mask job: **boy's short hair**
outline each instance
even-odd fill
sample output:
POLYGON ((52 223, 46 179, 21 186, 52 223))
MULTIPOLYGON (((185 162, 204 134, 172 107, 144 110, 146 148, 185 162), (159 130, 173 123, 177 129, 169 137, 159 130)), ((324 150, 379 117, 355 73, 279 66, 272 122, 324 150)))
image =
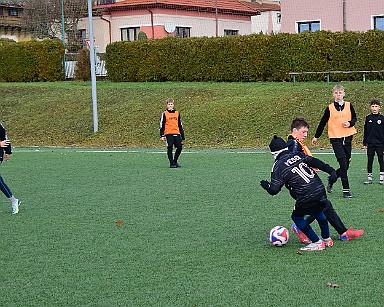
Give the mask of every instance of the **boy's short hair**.
POLYGON ((333 88, 333 92, 335 92, 337 90, 343 90, 344 92, 344 86, 343 86, 339 84, 335 85, 333 88))
POLYGON ((305 118, 301 117, 296 117, 291 123, 291 130, 292 132, 294 128, 299 129, 303 127, 308 128, 309 128, 309 125, 305 118))
POLYGON ((174 103, 174 100, 171 98, 167 98, 166 103, 167 105, 169 102, 174 103))
POLYGON ((379 100, 377 99, 372 99, 370 102, 370 106, 375 105, 376 105, 380 106, 381 104, 379 100))

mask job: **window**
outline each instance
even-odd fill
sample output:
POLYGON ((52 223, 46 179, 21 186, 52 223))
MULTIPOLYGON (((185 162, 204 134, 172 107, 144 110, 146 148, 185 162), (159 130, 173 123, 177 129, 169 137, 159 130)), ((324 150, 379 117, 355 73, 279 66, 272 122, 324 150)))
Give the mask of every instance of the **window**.
POLYGON ((19 10, 15 8, 9 8, 8 11, 8 15, 11 16, 19 16, 19 10))
POLYGON ((98 0, 97 3, 97 5, 114 4, 116 1, 117 0, 98 0))
POLYGON ((87 48, 86 41, 86 30, 84 29, 79 29, 79 33, 78 31, 79 36, 79 40, 81 48, 84 49, 82 48, 87 48))
POLYGON ((281 24, 281 13, 277 13, 277 23, 280 24, 281 24))
POLYGON ((374 16, 373 19, 373 29, 378 30, 383 30, 384 32, 384 16, 374 16))
POLYGON ((4 12, 3 7, 0 7, 0 16, 3 16, 4 14, 4 12))
POLYGON ((231 30, 225 29, 224 32, 224 36, 237 36, 239 31, 240 30, 231 30))
POLYGON ((190 28, 186 27, 176 27, 175 33, 176 34, 174 35, 182 38, 186 38, 190 37, 190 28))
POLYGON ((304 22, 297 22, 297 32, 300 33, 305 31, 314 32, 320 30, 320 21, 308 21, 304 22))
POLYGON ((140 31, 140 28, 138 27, 132 27, 130 28, 122 28, 121 31, 121 40, 124 41, 133 41, 138 40, 138 35, 140 31))

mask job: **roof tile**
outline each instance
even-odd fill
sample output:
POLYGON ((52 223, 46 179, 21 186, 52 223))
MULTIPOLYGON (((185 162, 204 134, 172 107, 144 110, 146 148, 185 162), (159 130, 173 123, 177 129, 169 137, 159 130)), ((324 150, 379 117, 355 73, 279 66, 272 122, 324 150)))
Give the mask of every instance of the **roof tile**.
POLYGON ((187 7, 212 8, 216 8, 217 4, 217 9, 224 10, 241 11, 250 13, 259 11, 259 9, 255 7, 246 4, 250 3, 243 3, 246 1, 232 0, 124 0, 126 1, 121 1, 114 4, 104 5, 100 5, 97 7, 130 7, 148 5, 170 6, 187 7))

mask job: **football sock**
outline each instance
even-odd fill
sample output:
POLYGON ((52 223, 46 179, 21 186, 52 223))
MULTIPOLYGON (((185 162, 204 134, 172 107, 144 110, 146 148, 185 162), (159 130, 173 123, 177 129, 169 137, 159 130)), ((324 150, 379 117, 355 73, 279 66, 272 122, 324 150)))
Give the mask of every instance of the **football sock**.
POLYGON ((9 199, 12 205, 15 204, 19 203, 18 202, 18 199, 16 198, 12 195, 9 199))

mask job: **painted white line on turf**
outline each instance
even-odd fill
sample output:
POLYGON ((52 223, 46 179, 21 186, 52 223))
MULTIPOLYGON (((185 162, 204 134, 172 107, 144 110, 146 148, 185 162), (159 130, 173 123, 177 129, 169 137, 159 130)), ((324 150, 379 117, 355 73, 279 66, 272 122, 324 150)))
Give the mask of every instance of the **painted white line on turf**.
POLYGON ((124 150, 94 150, 81 150, 79 151, 75 150, 75 152, 80 153, 127 153, 130 151, 124 150))
MULTIPOLYGON (((62 148, 66 150, 61 151, 63 152, 90 153, 134 153, 157 154, 162 154, 166 153, 166 150, 162 151, 154 151, 132 150, 77 150, 74 148, 62 148), (67 151, 67 149, 74 149, 72 150, 67 151)), ((208 150, 204 151, 183 151, 183 154, 270 154, 270 151, 230 151, 228 152, 224 149, 220 149, 216 153, 214 148, 212 153, 208 150)), ((53 151, 52 148, 30 149, 32 150, 14 148, 14 152, 27 153, 34 153, 39 152, 43 153, 50 152, 60 152, 60 150, 53 151)), ((323 152, 313 152, 314 156, 321 155, 334 155, 334 152, 323 152)), ((352 152, 352 155, 366 155, 366 151, 362 151, 360 152, 352 152)))

